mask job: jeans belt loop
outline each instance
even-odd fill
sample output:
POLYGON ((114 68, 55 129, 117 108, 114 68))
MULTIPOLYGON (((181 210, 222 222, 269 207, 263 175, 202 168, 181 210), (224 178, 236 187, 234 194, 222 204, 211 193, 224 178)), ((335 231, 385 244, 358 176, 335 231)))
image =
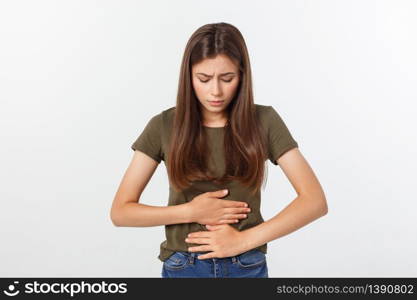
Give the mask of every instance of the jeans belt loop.
POLYGON ((194 258, 195 260, 196 253, 190 253, 190 258, 189 256, 190 264, 194 264, 194 258))

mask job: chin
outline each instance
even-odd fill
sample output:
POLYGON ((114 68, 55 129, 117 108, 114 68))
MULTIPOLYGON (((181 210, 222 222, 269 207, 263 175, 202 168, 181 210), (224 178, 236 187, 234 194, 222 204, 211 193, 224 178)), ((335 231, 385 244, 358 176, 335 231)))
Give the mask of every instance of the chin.
POLYGON ((208 109, 206 110, 218 112, 221 111, 225 110, 225 107, 209 107, 211 106, 205 108, 208 109))

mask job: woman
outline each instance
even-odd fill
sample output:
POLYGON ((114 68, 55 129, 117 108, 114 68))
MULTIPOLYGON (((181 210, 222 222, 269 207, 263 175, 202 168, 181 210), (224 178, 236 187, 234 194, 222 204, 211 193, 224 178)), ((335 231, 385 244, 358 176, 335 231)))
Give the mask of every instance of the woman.
POLYGON ((298 145, 280 116, 272 106, 254 104, 249 56, 243 37, 237 28, 227 23, 217 23, 204 25, 193 34, 187 44, 182 62, 176 106, 165 110, 151 118, 143 131, 131 146, 135 152, 114 199, 111 211, 112 222, 117 226, 139 227, 165 225, 166 240, 161 243, 159 258, 163 263, 162 277, 269 277, 266 257, 267 243, 294 231, 327 213, 327 205, 324 193, 312 170, 298 149, 298 145), (294 201, 272 219, 264 222, 260 212, 260 188, 265 178, 265 163, 267 159, 282 168, 298 195, 294 201), (169 194, 168 207, 151 206, 139 203, 140 196, 161 160, 165 163, 169 179, 169 194))

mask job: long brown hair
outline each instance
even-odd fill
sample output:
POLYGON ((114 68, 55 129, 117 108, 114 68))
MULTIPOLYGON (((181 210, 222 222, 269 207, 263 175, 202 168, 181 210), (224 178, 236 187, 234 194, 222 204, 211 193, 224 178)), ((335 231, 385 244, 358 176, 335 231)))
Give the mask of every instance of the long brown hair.
POLYGON ((253 195, 259 190, 264 179, 266 152, 266 140, 257 117, 253 96, 250 61, 246 45, 243 37, 239 30, 233 25, 221 22, 221 23, 206 24, 195 31, 190 38, 186 46, 182 60, 175 113, 168 156, 167 170, 170 182, 177 191, 188 187, 195 180, 210 180, 222 185, 231 180, 238 180, 245 186, 251 188, 253 195), (235 96, 226 109, 228 116, 228 123, 225 128, 224 136, 225 172, 221 178, 212 177, 208 169, 208 158, 206 136, 202 124, 202 116, 197 98, 192 85, 191 67, 206 58, 213 58, 219 54, 224 54, 239 66, 240 80, 235 96))

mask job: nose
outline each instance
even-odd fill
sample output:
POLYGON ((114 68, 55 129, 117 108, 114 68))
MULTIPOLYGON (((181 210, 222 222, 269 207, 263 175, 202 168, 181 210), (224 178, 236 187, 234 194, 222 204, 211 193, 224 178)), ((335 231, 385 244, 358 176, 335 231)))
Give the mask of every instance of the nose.
POLYGON ((212 80, 211 90, 211 94, 215 97, 217 97, 221 95, 221 88, 219 83, 217 79, 217 82, 216 80, 212 80))

